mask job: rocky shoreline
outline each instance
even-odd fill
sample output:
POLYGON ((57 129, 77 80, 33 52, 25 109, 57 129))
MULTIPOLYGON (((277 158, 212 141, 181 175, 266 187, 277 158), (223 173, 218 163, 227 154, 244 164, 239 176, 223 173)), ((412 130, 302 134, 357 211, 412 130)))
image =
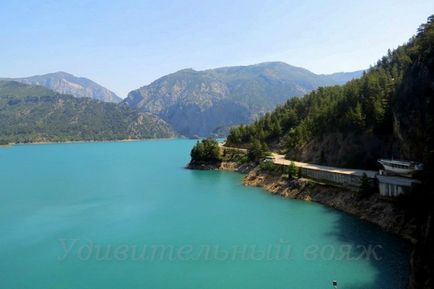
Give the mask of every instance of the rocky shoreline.
POLYGON ((223 161, 221 162, 205 162, 191 161, 186 167, 187 169, 200 170, 221 170, 238 172, 246 174, 255 168, 255 165, 251 163, 241 164, 234 162, 223 161))
POLYGON ((289 180, 281 175, 273 175, 261 172, 256 168, 249 171, 242 181, 246 185, 260 187, 273 194, 286 198, 317 202, 353 215, 363 220, 377 225, 384 231, 395 234, 399 237, 411 244, 412 250, 409 261, 410 265, 410 274, 407 288, 413 289, 426 288, 430 288, 433 281, 432 268, 433 264, 430 256, 432 256, 432 236, 431 229, 433 220, 429 219, 427 223, 421 226, 421 220, 418 220, 414 213, 410 213, 395 201, 382 198, 377 194, 373 194, 368 197, 361 197, 358 192, 347 189, 325 184, 321 184, 305 179, 299 179, 289 180))
POLYGON ((349 189, 318 183, 304 178, 289 180, 283 176, 279 175, 275 176, 253 169, 243 178, 243 184, 250 186, 262 187, 267 191, 273 194, 286 198, 317 202, 322 204, 356 216, 360 219, 377 225, 383 230, 397 235, 413 244, 416 243, 416 231, 417 227, 413 219, 409 218, 403 209, 398 208, 390 201, 382 198, 377 194, 373 194, 368 197, 363 197, 357 192, 349 189))
MULTIPOLYGON (((187 169, 216 170, 223 170, 239 172, 245 174, 242 183, 247 186, 251 186, 260 187, 273 194, 285 198, 316 202, 339 210, 353 215, 362 220, 379 226, 382 230, 396 235, 411 244, 413 249, 409 260, 411 273, 409 277, 408 288, 429 288, 432 281, 429 257, 422 254, 431 246, 425 241, 431 239, 427 237, 421 240, 420 235, 420 226, 417 219, 403 207, 397 204, 396 200, 392 200, 383 198, 377 194, 373 194, 369 196, 362 196, 357 191, 346 188, 316 182, 312 180, 301 178, 291 180, 287 176, 280 174, 275 174, 261 171, 258 166, 251 163, 241 164, 235 161, 224 161, 211 164, 193 162, 187 165, 187 169)), ((429 232, 429 228, 424 231, 429 232)))
POLYGON ((333 186, 316 182, 304 178, 290 180, 283 175, 273 175, 265 172, 261 172, 254 164, 250 163, 240 165, 236 162, 217 162, 213 163, 199 162, 192 162, 187 165, 187 169, 212 170, 221 170, 234 171, 246 174, 243 180, 243 185, 260 187, 273 194, 286 198, 317 202, 353 215, 363 220, 377 225, 383 230, 397 235, 413 244, 416 243, 417 227, 414 219, 408 217, 404 210, 397 207, 389 200, 381 198, 378 194, 373 194, 368 197, 361 197, 359 193, 346 188, 333 186))

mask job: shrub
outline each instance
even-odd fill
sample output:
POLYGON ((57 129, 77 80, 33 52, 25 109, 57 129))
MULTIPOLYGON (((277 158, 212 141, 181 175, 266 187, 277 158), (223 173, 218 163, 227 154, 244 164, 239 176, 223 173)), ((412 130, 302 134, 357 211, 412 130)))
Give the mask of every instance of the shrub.
POLYGON ((261 162, 259 165, 259 169, 260 171, 269 173, 275 175, 283 174, 287 174, 290 179, 296 178, 297 176, 298 170, 294 163, 292 161, 290 166, 277 165, 271 162, 265 161, 266 162, 261 162))
POLYGON ((291 161, 291 162, 287 169, 287 174, 288 174, 290 178, 294 178, 297 177, 298 173, 298 169, 295 165, 293 161, 291 161))
POLYGON ((359 188, 359 192, 361 196, 365 196, 367 197, 371 195, 373 191, 373 188, 371 180, 370 180, 366 174, 367 173, 363 173, 360 184, 359 188))

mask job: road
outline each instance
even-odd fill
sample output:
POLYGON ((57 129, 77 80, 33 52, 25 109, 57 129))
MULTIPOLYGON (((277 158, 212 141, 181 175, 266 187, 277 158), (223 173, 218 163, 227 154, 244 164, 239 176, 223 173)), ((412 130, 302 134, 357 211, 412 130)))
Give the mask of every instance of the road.
POLYGON ((326 166, 319 165, 301 162, 293 161, 285 159, 285 157, 286 156, 274 153, 272 155, 273 159, 272 162, 278 165, 288 165, 288 166, 293 162, 296 167, 306 168, 320 171, 324 171, 337 173, 342 174, 351 174, 359 176, 361 176, 365 173, 368 177, 373 178, 377 175, 377 171, 366 170, 350 169, 336 167, 326 166))

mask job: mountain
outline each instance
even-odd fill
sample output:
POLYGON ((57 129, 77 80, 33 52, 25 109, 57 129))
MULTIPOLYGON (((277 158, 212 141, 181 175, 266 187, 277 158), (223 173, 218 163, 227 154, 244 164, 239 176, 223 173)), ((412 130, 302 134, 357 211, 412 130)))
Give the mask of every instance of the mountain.
POLYGON ((340 72, 327 75, 322 75, 329 79, 331 79, 337 83, 338 84, 343 84, 353 79, 360 78, 365 70, 357 70, 359 71, 349 72, 340 72))
POLYGON ((434 16, 430 21, 419 29, 419 33, 405 45, 399 47, 381 59, 360 78, 353 80, 342 86, 326 87, 320 88, 301 98, 294 98, 249 126, 233 128, 228 137, 228 143, 232 146, 250 147, 258 143, 286 152, 289 158, 308 162, 339 166, 370 168, 377 168, 377 158, 400 158, 427 162, 434 161, 434 53, 434 16))
POLYGON ((168 124, 156 116, 145 113, 139 113, 124 105, 102 102, 87 98, 78 98, 68 95, 60 94, 41 86, 29 85, 13 81, 0 81, 0 143, 16 143, 56 141, 103 140, 137 139, 150 138, 161 138, 174 137, 175 133, 168 124))
POLYGON ((46 87, 56 92, 63 94, 68 94, 77 97, 85 97, 106 102, 119 103, 122 99, 113 92, 89 79, 81 77, 77 77, 71 74, 64 72, 56 72, 47 74, 27 77, 23 78, 3 79, 4 80, 18 81, 27 84, 38 85, 46 87))
POLYGON ((226 67, 201 71, 186 69, 162 77, 148 85, 132 91, 124 101, 128 105, 141 111, 149 112, 158 115, 174 127, 180 134, 191 137, 196 136, 206 136, 214 134, 227 132, 229 127, 239 124, 249 123, 294 96, 300 96, 320 86, 341 84, 353 78, 361 76, 362 72, 334 75, 317 75, 305 69, 288 65, 282 62, 270 62, 247 66, 226 67))

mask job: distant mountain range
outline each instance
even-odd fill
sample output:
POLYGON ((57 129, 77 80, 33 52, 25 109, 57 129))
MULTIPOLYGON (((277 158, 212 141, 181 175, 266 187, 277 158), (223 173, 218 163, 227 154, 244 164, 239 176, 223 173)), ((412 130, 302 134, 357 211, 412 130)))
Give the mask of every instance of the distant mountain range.
POLYGON ((171 127, 157 116, 147 113, 138 112, 124 105, 103 102, 84 97, 79 98, 68 95, 60 94, 41 86, 29 85, 14 81, 0 81, 0 144, 15 143, 57 141, 104 140, 139 139, 150 138, 164 138, 177 136, 171 127))
POLYGON ((68 94, 77 97, 85 97, 106 102, 119 103, 122 99, 113 92, 89 79, 81 77, 77 77, 71 74, 64 72, 57 72, 48 74, 19 78, 1 79, 4 80, 11 80, 21 82, 27 84, 38 85, 43 86, 61 94, 68 94))
POLYGON ((350 80, 360 78, 366 70, 357 70, 359 71, 349 72, 340 72, 329 74, 322 74, 322 76, 323 76, 334 81, 338 84, 344 84, 350 80))
POLYGON ((130 92, 124 101, 114 93, 91 80, 63 72, 13 79, 7 78, 0 79, 0 139, 6 139, 13 142, 108 139, 167 137, 178 135, 189 137, 222 136, 227 135, 230 127, 241 124, 248 124, 295 96, 301 96, 321 86, 337 85, 361 76, 363 71, 317 75, 305 69, 292 66, 282 62, 270 62, 253 65, 217 68, 201 71, 186 69, 161 77, 150 84, 130 92))
POLYGON ((189 137, 194 137, 214 135, 224 135, 231 126, 249 123, 295 96, 301 96, 321 86, 326 86, 342 84, 354 78, 360 77, 363 71, 325 75, 318 75, 303 68, 292 66, 282 62, 269 62, 248 66, 227 67, 198 71, 191 69, 186 69, 161 77, 150 84, 130 92, 123 102, 134 109, 158 115, 172 126, 179 134, 189 137))

